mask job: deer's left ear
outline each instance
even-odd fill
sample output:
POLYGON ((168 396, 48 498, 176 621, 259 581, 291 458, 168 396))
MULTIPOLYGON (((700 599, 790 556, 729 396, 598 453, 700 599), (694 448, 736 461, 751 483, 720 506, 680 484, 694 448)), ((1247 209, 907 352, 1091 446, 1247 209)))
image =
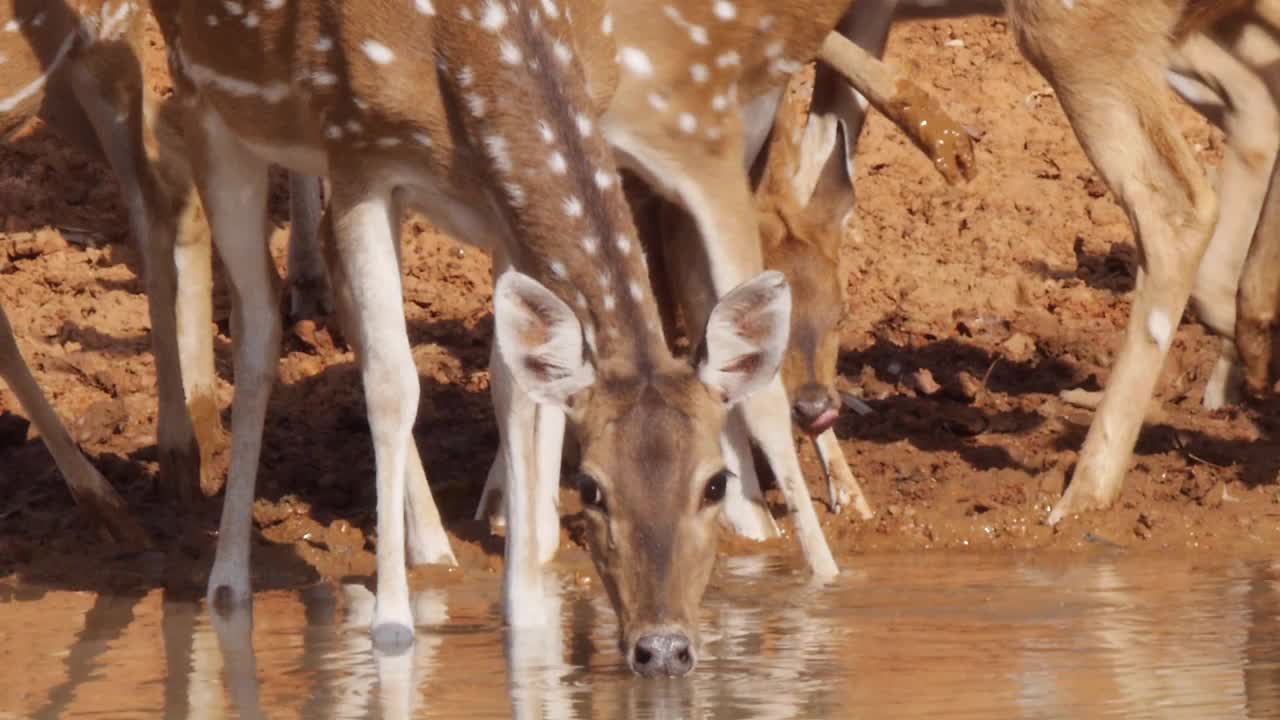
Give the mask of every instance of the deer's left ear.
POLYGON ((568 305, 533 278, 515 271, 508 271, 501 274, 495 286, 494 299, 495 340, 500 358, 511 371, 517 384, 538 402, 567 409, 572 397, 595 382, 594 368, 585 358, 581 325, 568 305))
POLYGON ((699 376, 703 383, 729 405, 739 402, 772 380, 778 370, 789 339, 791 304, 791 293, 784 274, 774 271, 768 271, 730 291, 717 304, 710 314, 700 351, 699 376))

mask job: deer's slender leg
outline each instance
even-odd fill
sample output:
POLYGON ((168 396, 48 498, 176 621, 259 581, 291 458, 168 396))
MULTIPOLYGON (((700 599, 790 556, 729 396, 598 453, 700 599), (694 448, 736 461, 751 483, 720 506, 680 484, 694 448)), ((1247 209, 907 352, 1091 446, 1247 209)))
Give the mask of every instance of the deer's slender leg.
POLYGON ((198 105, 189 112, 188 133, 195 159, 196 182, 211 223, 215 245, 227 270, 233 299, 235 353, 231 464, 219 531, 217 551, 208 587, 210 605, 223 609, 250 602, 249 565, 254 491, 268 401, 275 380, 280 340, 280 318, 273 290, 276 280, 266 244, 267 165, 244 147, 214 112, 198 105))
POLYGON ((1280 273, 1276 272, 1280 264, 1280 162, 1273 169, 1261 217, 1248 255, 1238 291, 1238 312, 1235 324, 1235 340, 1244 368, 1245 387, 1251 395, 1260 396, 1268 392, 1273 378, 1273 334, 1280 309, 1280 273))
POLYGON ((328 284, 321 252, 322 182, 320 178, 294 173, 289 173, 291 221, 288 255, 288 275, 290 291, 290 319, 294 321, 325 316, 332 307, 327 296, 328 284))
POLYGON ((374 643, 383 648, 402 647, 412 642, 413 633, 405 563, 405 518, 406 480, 410 453, 416 453, 412 433, 420 396, 420 385, 409 344, 402 306, 402 293, 397 250, 400 214, 389 190, 363 190, 351 181, 334 183, 332 203, 336 251, 352 303, 348 331, 361 350, 360 361, 376 464, 378 544, 377 549, 377 602, 373 622, 374 643))
MULTIPOLYGON (((1263 78, 1229 51, 1205 35, 1191 37, 1181 49, 1181 59, 1196 76, 1218 90, 1222 100, 1221 124, 1226 133, 1227 145, 1219 175, 1221 209, 1216 227, 1198 271, 1191 301, 1201 321, 1225 339, 1222 353, 1204 391, 1204 405, 1210 409, 1238 402, 1240 375, 1236 367, 1235 345, 1229 340, 1235 336, 1237 288, 1263 204, 1280 141, 1280 114, 1263 78)), ((1274 58, 1280 50, 1272 34, 1252 25, 1238 36, 1235 49, 1262 61, 1267 54, 1274 58)))
POLYGON ((132 233, 144 260, 160 406, 157 427, 161 473, 165 490, 181 503, 191 502, 200 484, 201 458, 190 416, 185 405, 174 311, 175 273, 173 254, 173 233, 176 228, 145 153, 143 142, 143 92, 139 62, 125 45, 106 45, 91 49, 71 67, 71 86, 94 130, 99 143, 124 192, 132 233))
POLYGON ((1055 87, 1063 107, 1085 151, 1126 208, 1134 224, 1142 262, 1129 324, 1097 414, 1091 425, 1070 486, 1049 517, 1051 524, 1077 512, 1108 507, 1118 495, 1147 406, 1186 303, 1216 216, 1215 198, 1184 138, 1179 134, 1163 87, 1169 35, 1176 17, 1172 10, 1143 23, 1110 23, 1100 15, 1100 7, 1091 5, 1069 9, 1049 0, 1029 0, 1010 4, 1010 16, 1025 54, 1055 87), (1076 39, 1094 32, 1089 48, 1107 48, 1114 52, 1082 52, 1076 39), (1113 71, 1119 64, 1129 69, 1121 75, 1113 71))

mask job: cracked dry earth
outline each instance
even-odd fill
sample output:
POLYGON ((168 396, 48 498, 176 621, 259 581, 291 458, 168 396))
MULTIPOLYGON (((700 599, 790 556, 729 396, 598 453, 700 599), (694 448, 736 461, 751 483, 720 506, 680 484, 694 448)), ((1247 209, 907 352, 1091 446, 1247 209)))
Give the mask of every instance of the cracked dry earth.
MULTIPOLYGON (((819 511, 840 565, 855 568, 861 555, 934 550, 1088 552, 1101 548, 1192 556, 1261 553, 1280 541, 1280 492, 1274 406, 1204 411, 1199 402, 1217 345, 1191 317, 1180 326, 1121 498, 1114 508, 1047 528, 1042 522, 1066 480, 1092 414, 1058 400, 1061 389, 1101 387, 1126 319, 1136 256, 1128 223, 1084 157, 1045 82, 1022 61, 1001 19, 900 23, 888 54, 978 134, 979 178, 963 187, 948 187, 919 153, 880 116, 871 117, 860 143, 856 224, 841 250, 848 269, 840 367, 845 389, 862 396, 869 414, 845 413, 836 431, 877 515, 871 522, 819 511)), ((103 543, 75 508, 47 452, 28 429, 12 393, 0 387, 0 576, 88 590, 162 586, 199 593, 212 561, 219 498, 176 513, 159 499, 156 484, 154 368, 138 256, 127 242, 125 211, 109 173, 35 126, 0 154, 0 294, 37 378, 92 460, 120 490, 158 541, 150 553, 123 553, 103 543)), ((260 589, 373 573, 373 462, 354 357, 321 328, 287 333, 268 421, 255 510, 254 585, 260 589)), ((416 435, 464 572, 497 572, 502 542, 470 518, 497 441, 487 385, 490 279, 487 257, 411 218, 404 233, 405 309, 423 389, 416 435)), ((231 394, 228 299, 219 280, 215 315, 224 425, 231 394)), ((1182 127, 1211 172, 1220 159, 1221 137, 1186 109, 1182 127)), ((729 538, 722 552, 799 555, 796 543, 785 537, 762 547, 729 538)), ((276 192, 272 249, 283 270, 287 202, 276 192)), ((816 499, 826 494, 815 456, 806 442, 801 455, 816 499)), ((564 546, 577 544, 576 496, 566 491, 564 546)), ((149 66, 162 66, 162 51, 154 41, 149 66)), ((437 570, 421 569, 417 579, 439 581, 437 570)))

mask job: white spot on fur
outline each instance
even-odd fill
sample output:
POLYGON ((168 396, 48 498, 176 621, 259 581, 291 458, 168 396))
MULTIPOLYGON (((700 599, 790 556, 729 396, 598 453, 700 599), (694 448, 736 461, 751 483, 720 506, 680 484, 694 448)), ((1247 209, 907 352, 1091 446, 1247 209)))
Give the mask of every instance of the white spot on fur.
POLYGON ((620 233, 615 240, 615 245, 619 252, 625 255, 629 254, 631 249, 632 243, 629 237, 620 233))
POLYGON ((436 14, 436 11, 431 1, 432 0, 415 0, 415 7, 418 12, 424 15, 432 16, 436 14))
POLYGON ((522 207, 525 205, 526 197, 523 187, 518 184, 511 182, 505 182, 504 187, 511 205, 515 207, 522 207))
POLYGON ((773 25, 776 19, 774 16, 768 15, 764 15, 759 20, 757 25, 759 30, 764 31, 768 31, 773 25))
POLYGON ((387 148, 395 147, 401 144, 402 141, 396 137, 387 136, 379 138, 376 142, 377 146, 387 148))
POLYGON ((697 131, 697 119, 691 114, 686 112, 680 114, 678 120, 678 125, 681 131, 687 134, 691 134, 697 131))
POLYGON ((639 302, 643 299, 643 288, 637 281, 633 281, 629 283, 629 294, 634 301, 639 302))
POLYGON ((1162 352, 1167 352, 1172 340, 1174 329, 1173 325, 1167 313, 1162 310, 1157 309, 1151 311, 1148 317, 1147 328, 1152 339, 1162 352))
POLYGON ((469 66, 465 66, 458 72, 458 82, 461 87, 466 88, 471 86, 474 82, 474 70, 469 66))
POLYGON ((653 92, 648 95, 649 104, 656 110, 660 112, 666 112, 669 106, 667 99, 662 94, 655 92, 653 92))
POLYGON ((625 69, 635 74, 646 77, 652 76, 654 72, 652 61, 645 52, 637 48, 628 46, 620 48, 618 56, 620 62, 625 69))
POLYGON ((264 4, 264 8, 270 11, 275 11, 283 8, 285 4, 285 0, 265 0, 264 4))
POLYGON ((366 40, 361 43, 361 48, 368 58, 376 64, 382 65, 386 65, 392 62, 395 58, 394 52, 389 48, 381 43, 374 40, 366 40))
POLYGON ((575 119, 576 124, 579 132, 583 137, 591 136, 593 125, 591 118, 584 114, 579 114, 575 119))
POLYGON ((565 215, 571 218, 580 218, 583 213, 583 206, 581 200, 575 196, 570 196, 563 201, 563 208, 565 215))
POLYGON ((698 83, 705 83, 709 78, 710 73, 708 68, 705 64, 699 63, 695 63, 690 68, 691 75, 694 81, 698 83))
POLYGON ((606 171, 602 170, 597 170, 594 175, 595 184, 602 190, 606 190, 612 186, 614 181, 612 175, 606 171))
POLYGON ((206 22, 209 26, 214 27, 218 26, 219 20, 216 15, 211 14, 206 17, 206 22))
POLYGON ((583 250, 589 255, 595 256, 599 249, 600 242, 598 237, 591 235, 583 236, 582 242, 583 250))
POLYGON ((223 5, 227 12, 234 16, 239 16, 243 14, 244 10, 242 3, 232 0, 224 0, 223 5))
POLYGON ((549 18, 554 19, 559 18, 559 11, 558 7, 553 0, 542 0, 542 8, 549 18))
POLYGON ((341 138, 343 133, 342 128, 336 125, 329 125, 325 131, 325 136, 331 140, 336 140, 341 138))
POLYGON ((520 48, 509 40, 504 38, 499 45, 499 56, 503 63, 512 66, 519 64, 523 58, 520 48))
POLYGON ((317 37, 313 45, 314 49, 319 52, 327 52, 335 46, 332 38, 326 35, 322 35, 317 37))
POLYGON ((613 30, 613 19, 611 13, 605 13, 602 21, 601 30, 603 34, 608 35, 612 34, 613 30))
POLYGON ((332 86, 337 84, 338 79, 336 75, 326 70, 318 70, 311 75, 312 83, 317 86, 324 87, 332 86))
POLYGON ((550 272, 556 277, 562 279, 567 278, 567 269, 563 262, 558 261, 552 261, 549 265, 550 272))
POLYGON ((486 110, 486 101, 484 97, 476 94, 468 94, 466 100, 472 115, 478 118, 484 117, 486 110))
POLYGON ((512 167, 508 143, 505 138, 499 135, 489 135, 484 138, 484 144, 489 155, 494 162, 496 168, 501 172, 506 173, 511 173, 512 167))
POLYGON ((616 300, 614 296, 610 291, 603 294, 603 309, 607 312, 613 312, 616 307, 616 300))
POLYGON ((731 50, 719 55, 716 59, 716 65, 721 68, 732 66, 736 66, 740 64, 741 58, 738 52, 731 50))
POLYGON ((567 166, 566 161, 562 153, 555 151, 548 158, 548 165, 552 172, 558 175, 565 174, 567 166))
POLYGON ((486 4, 484 13, 481 19, 481 26, 488 31, 496 33, 504 27, 508 20, 508 15, 506 9, 496 0, 489 0, 486 4))
POLYGON ((418 132, 411 133, 411 138, 418 144, 424 147, 431 147, 433 143, 430 137, 426 133, 418 132))
POLYGON ((712 99, 712 108, 717 112, 725 112, 728 108, 728 99, 723 95, 715 95, 712 99))
POLYGON ((257 27, 260 21, 256 13, 250 12, 244 17, 243 22, 244 25, 249 28, 253 28, 257 27))
POLYGON ((572 57, 572 54, 568 46, 558 39, 553 44, 553 52, 558 61, 564 64, 569 63, 572 57))
POLYGON ((544 120, 538 123, 540 135, 545 143, 552 143, 555 139, 554 133, 549 124, 544 120))
POLYGON ((727 0, 717 0, 714 5, 714 13, 716 17, 723 21, 729 21, 734 19, 738 13, 735 5, 727 0))

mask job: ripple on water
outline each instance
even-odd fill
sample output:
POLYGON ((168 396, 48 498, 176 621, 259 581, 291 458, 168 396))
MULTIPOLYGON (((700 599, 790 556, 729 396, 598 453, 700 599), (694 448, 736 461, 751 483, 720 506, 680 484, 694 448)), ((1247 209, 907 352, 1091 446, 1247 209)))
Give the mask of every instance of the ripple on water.
POLYGON ((1280 570, 1266 563, 1196 563, 1185 559, 1117 556, 1052 560, 1029 555, 952 555, 938 554, 849 558, 854 569, 826 588, 812 588, 795 568, 764 557, 725 560, 704 604, 703 651, 695 674, 682 680, 641 680, 629 674, 617 650, 613 612, 598 591, 566 581, 547 605, 556 621, 530 631, 508 632, 501 623, 498 578, 480 575, 413 595, 417 640, 407 653, 376 652, 368 635, 374 597, 362 586, 325 585, 256 595, 252 615, 211 616, 200 604, 165 600, 163 591, 114 597, 0 581, 0 665, 0 719, 106 715, 111 716, 325 718, 427 718, 532 716, 569 718, 1070 717, 1250 718, 1280 716, 1280 570))

